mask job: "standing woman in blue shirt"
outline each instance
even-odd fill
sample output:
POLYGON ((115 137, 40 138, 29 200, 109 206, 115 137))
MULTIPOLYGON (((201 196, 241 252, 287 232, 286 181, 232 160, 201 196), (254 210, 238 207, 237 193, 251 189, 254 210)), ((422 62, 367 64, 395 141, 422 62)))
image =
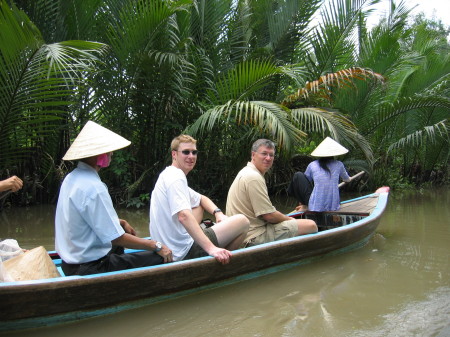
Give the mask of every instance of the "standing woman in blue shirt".
POLYGON ((304 174, 301 172, 296 172, 288 188, 288 194, 295 197, 299 203, 297 210, 302 211, 307 210, 317 212, 330 211, 334 211, 338 210, 340 206, 339 183, 339 178, 348 183, 351 180, 342 162, 335 159, 333 157, 345 154, 349 151, 344 147, 329 137, 326 137, 310 155, 319 158, 309 164, 304 174))

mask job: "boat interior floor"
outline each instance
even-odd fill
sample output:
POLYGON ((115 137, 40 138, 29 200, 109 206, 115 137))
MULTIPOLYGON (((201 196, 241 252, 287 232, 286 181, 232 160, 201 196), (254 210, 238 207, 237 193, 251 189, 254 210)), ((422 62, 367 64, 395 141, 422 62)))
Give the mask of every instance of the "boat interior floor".
POLYGON ((347 203, 342 203, 338 211, 326 212, 312 212, 308 211, 295 217, 301 218, 314 220, 318 226, 319 231, 328 230, 350 224, 369 216, 376 206, 378 201, 378 195, 373 195, 365 198, 357 199, 347 203))
POLYGON ((342 214, 330 212, 306 212, 297 217, 303 219, 310 219, 315 221, 318 227, 319 231, 327 230, 339 227, 353 223, 362 219, 368 216, 368 213, 354 214, 342 214))

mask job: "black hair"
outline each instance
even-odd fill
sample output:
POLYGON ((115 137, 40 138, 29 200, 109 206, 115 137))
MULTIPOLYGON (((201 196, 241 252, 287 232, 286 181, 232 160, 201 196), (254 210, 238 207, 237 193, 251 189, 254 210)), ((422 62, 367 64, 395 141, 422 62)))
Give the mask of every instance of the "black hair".
POLYGON ((329 175, 331 175, 331 172, 328 166, 328 162, 329 163, 335 159, 332 157, 321 157, 318 159, 320 167, 324 170, 328 172, 329 175))

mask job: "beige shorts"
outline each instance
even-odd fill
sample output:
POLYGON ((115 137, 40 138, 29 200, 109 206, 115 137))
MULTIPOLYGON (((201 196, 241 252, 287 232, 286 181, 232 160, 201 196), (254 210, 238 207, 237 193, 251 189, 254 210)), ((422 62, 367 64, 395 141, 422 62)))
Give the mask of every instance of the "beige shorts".
POLYGON ((263 243, 275 241, 288 238, 294 237, 298 235, 298 229, 297 220, 293 219, 294 220, 287 220, 277 224, 266 224, 266 232, 256 237, 249 242, 248 246, 254 245, 258 245, 263 243))

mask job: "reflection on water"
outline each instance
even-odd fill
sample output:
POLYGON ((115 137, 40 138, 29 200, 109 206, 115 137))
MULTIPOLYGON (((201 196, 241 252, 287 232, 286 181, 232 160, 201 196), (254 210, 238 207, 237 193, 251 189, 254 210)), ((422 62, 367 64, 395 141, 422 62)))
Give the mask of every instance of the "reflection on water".
MULTIPOLYGON (((54 250, 54 224, 55 206, 49 205, 41 205, 25 208, 18 208, 6 209, 0 213, 0 238, 4 239, 8 238, 12 238, 17 240, 22 248, 30 249, 42 245, 48 250, 54 250)), ((136 230, 138 235, 142 237, 149 237, 148 218, 149 218, 148 211, 143 209, 137 210, 132 210, 124 209, 118 211, 120 217, 128 220, 133 225, 136 230)))
MULTIPOLYGON (((450 254, 449 191, 442 190, 401 194, 392 193, 388 208, 375 235, 367 246, 356 251, 253 280, 118 314, 57 327, 12 334, 14 336, 106 336, 125 335, 130 337, 145 336, 346 336, 450 336, 450 254)), ((6 216, 0 215, 0 237, 6 237, 5 233, 17 235, 19 243, 34 246, 41 242, 53 244, 53 228, 47 224, 52 221, 52 212, 37 211, 32 215, 10 210, 6 216)), ((121 216, 130 220, 139 230, 141 236, 147 235, 148 210, 139 211, 121 211, 121 216)))
POLYGON ((4 239, 9 238, 16 239, 21 247, 28 249, 43 245, 48 250, 54 250, 54 206, 45 205, 43 206, 35 206, 27 208, 18 208, 6 209, 0 212, 0 238, 4 239))

